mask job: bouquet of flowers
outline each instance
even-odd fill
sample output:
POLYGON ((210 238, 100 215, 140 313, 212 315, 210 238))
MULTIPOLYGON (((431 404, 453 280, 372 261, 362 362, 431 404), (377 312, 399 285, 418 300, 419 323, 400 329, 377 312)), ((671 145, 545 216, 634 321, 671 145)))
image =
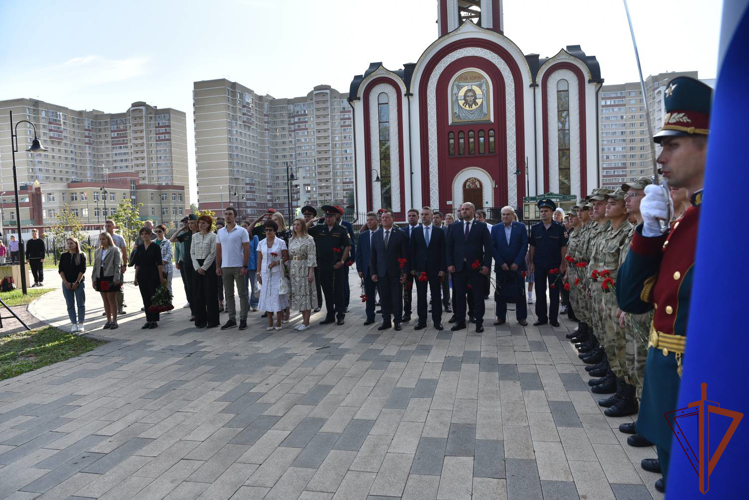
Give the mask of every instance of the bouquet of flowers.
POLYGON ((122 285, 120 284, 115 284, 111 282, 103 280, 98 283, 98 288, 95 280, 93 286, 96 291, 103 292, 116 292, 120 290, 122 285))
POLYGON ((554 268, 549 270, 549 274, 551 275, 555 275, 556 277, 553 283, 550 284, 550 288, 554 289, 556 288, 556 284, 560 277, 560 269, 558 268, 554 268))
POLYGON ((420 273, 417 279, 420 282, 424 282, 428 281, 428 277, 426 272, 421 272, 423 273, 420 273))
POLYGON ((151 299, 152 304, 149 308, 149 312, 156 313, 161 313, 175 309, 172 303, 172 295, 165 284, 161 284, 157 289, 151 299))
POLYGON ((361 289, 361 293, 360 297, 363 303, 367 302, 368 298, 368 297, 365 291, 365 287, 364 278, 361 278, 360 283, 361 289))
POLYGON ((478 269, 481 267, 481 263, 477 258, 471 265, 472 269, 478 269))

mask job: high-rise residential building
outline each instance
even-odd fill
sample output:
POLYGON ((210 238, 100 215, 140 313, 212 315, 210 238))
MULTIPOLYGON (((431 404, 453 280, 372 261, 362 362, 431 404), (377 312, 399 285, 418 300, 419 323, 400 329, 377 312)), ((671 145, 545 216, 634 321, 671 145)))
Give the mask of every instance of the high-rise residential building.
MULTIPOLYGON (((600 118, 600 143, 601 187, 614 188, 643 176, 649 176, 653 174, 651 147, 652 138, 649 133, 646 118, 645 106, 640 81, 621 84, 604 85, 599 94, 600 118)), ((698 77, 697 71, 662 73, 648 77, 645 82, 651 123, 653 132, 660 130, 665 116, 664 93, 669 81, 678 76, 698 77)))
MULTIPOLYGON (((19 151, 16 155, 18 183, 33 183, 106 182, 109 174, 134 172, 142 184, 184 186, 189 201, 189 181, 187 153, 186 117, 184 112, 169 108, 160 109, 142 102, 136 102, 124 113, 106 113, 97 110, 80 111, 34 99, 0 100, 0 114, 4 116, 12 110, 14 123, 27 119, 35 125, 42 143, 49 151, 33 154, 25 151, 33 139, 33 128, 25 122, 18 127, 19 151)), ((4 190, 13 189, 11 142, 9 121, 4 119, 0 121, 0 181, 4 190)))
POLYGON ((200 209, 220 210, 231 204, 243 215, 254 215, 272 207, 287 213, 290 195, 292 211, 306 204, 318 206, 329 203, 343 205, 352 205, 354 182, 352 111, 347 102, 348 94, 341 93, 326 85, 317 86, 304 97, 276 99, 268 95, 262 96, 241 84, 222 79, 194 83, 194 102, 197 172, 200 209))

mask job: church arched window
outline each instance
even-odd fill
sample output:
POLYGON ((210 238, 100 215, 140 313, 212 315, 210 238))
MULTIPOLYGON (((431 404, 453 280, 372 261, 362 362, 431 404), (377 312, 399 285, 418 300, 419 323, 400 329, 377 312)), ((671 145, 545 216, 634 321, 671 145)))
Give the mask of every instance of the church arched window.
POLYGON ((557 107, 558 141, 559 189, 559 194, 571 194, 570 143, 569 89, 569 82, 563 79, 558 81, 557 86, 557 107))
POLYGON ((475 132, 473 131, 469 131, 468 136, 468 153, 471 154, 475 154, 475 132))
POLYGON ((380 171, 381 207, 386 208, 390 208, 392 203, 391 196, 391 168, 390 145, 390 121, 389 98, 387 94, 383 92, 378 95, 378 120, 380 171))
POLYGON ((454 132, 449 132, 448 136, 449 156, 454 156, 455 154, 455 136, 454 132))
POLYGON ((458 154, 460 155, 464 155, 465 153, 465 133, 461 131, 458 135, 458 154))
POLYGON ((480 130, 478 134, 478 144, 479 154, 485 154, 485 134, 484 130, 480 130))
POLYGON ((495 131, 493 130, 489 130, 489 154, 491 154, 495 153, 495 131))

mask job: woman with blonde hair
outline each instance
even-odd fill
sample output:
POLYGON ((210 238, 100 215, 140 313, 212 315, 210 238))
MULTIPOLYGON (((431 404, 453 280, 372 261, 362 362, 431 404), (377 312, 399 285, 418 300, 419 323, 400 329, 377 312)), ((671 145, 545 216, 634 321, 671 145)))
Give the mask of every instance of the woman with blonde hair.
POLYGON ((71 321, 71 331, 74 332, 84 333, 85 305, 84 277, 86 269, 86 258, 80 249, 80 245, 77 239, 72 236, 66 239, 67 251, 61 255, 58 268, 59 274, 62 278, 63 290, 63 294, 66 301, 68 314, 71 321), (76 302, 78 315, 76 315, 76 302))
POLYGON ((118 328, 117 317, 117 306, 116 293, 121 287, 123 277, 122 274, 122 259, 120 250, 115 247, 113 239, 109 233, 105 232, 99 235, 99 240, 100 244, 95 253, 94 262, 92 273, 92 281, 94 289, 100 292, 103 300, 107 321, 103 327, 105 329, 114 329, 118 328))
POLYGON ((309 328, 311 311, 317 305, 317 292, 315 284, 316 252, 316 246, 313 237, 309 236, 305 220, 299 217, 292 224, 293 235, 289 245, 291 296, 291 308, 301 311, 303 318, 303 323, 295 328, 301 332, 309 328))

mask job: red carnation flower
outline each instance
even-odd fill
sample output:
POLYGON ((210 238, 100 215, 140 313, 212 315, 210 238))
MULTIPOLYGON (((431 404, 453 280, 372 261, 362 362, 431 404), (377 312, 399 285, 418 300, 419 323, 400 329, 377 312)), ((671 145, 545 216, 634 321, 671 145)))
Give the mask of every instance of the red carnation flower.
POLYGON ((406 262, 407 264, 407 259, 405 258, 398 258, 399 266, 401 269, 405 268, 406 262))
POLYGON ((581 281, 580 278, 576 278, 575 283, 575 285, 579 285, 581 281))
POLYGON ((555 284, 551 284, 550 287, 550 288, 555 289, 556 287, 556 285, 555 284))
POLYGON ((365 294, 366 295, 361 295, 360 297, 362 300, 362 302, 367 302, 368 298, 369 297, 365 294))
POLYGON ((564 284, 564 289, 565 291, 569 291, 571 287, 569 282, 564 284))
POLYGON ((556 275, 560 272, 558 268, 554 268, 549 271, 549 274, 556 275))
POLYGON ((611 274, 609 270, 604 270, 600 272, 600 276, 605 277, 610 277, 610 273, 611 274))
POLYGON ((334 253, 340 253, 342 249, 334 247, 333 249, 332 249, 334 253))
POLYGON ((526 271, 522 271, 521 274, 521 275, 523 278, 527 277, 527 273, 526 271))
POLYGON ((610 290, 614 288, 615 281, 614 283, 614 279, 610 278, 605 278, 601 286, 604 291, 607 292, 612 291, 610 290))
POLYGON ((481 265, 480 261, 477 258, 472 264, 472 269, 478 269, 481 265))
POLYGON ((599 271, 597 270, 593 270, 591 275, 591 279, 595 281, 600 277, 599 271))
POLYGON ((108 291, 110 287, 110 285, 108 281, 104 281, 100 282, 100 287, 101 291, 108 291))
POLYGON ((354 261, 350 261, 352 260, 349 261, 345 264, 350 267, 354 264, 354 261))

